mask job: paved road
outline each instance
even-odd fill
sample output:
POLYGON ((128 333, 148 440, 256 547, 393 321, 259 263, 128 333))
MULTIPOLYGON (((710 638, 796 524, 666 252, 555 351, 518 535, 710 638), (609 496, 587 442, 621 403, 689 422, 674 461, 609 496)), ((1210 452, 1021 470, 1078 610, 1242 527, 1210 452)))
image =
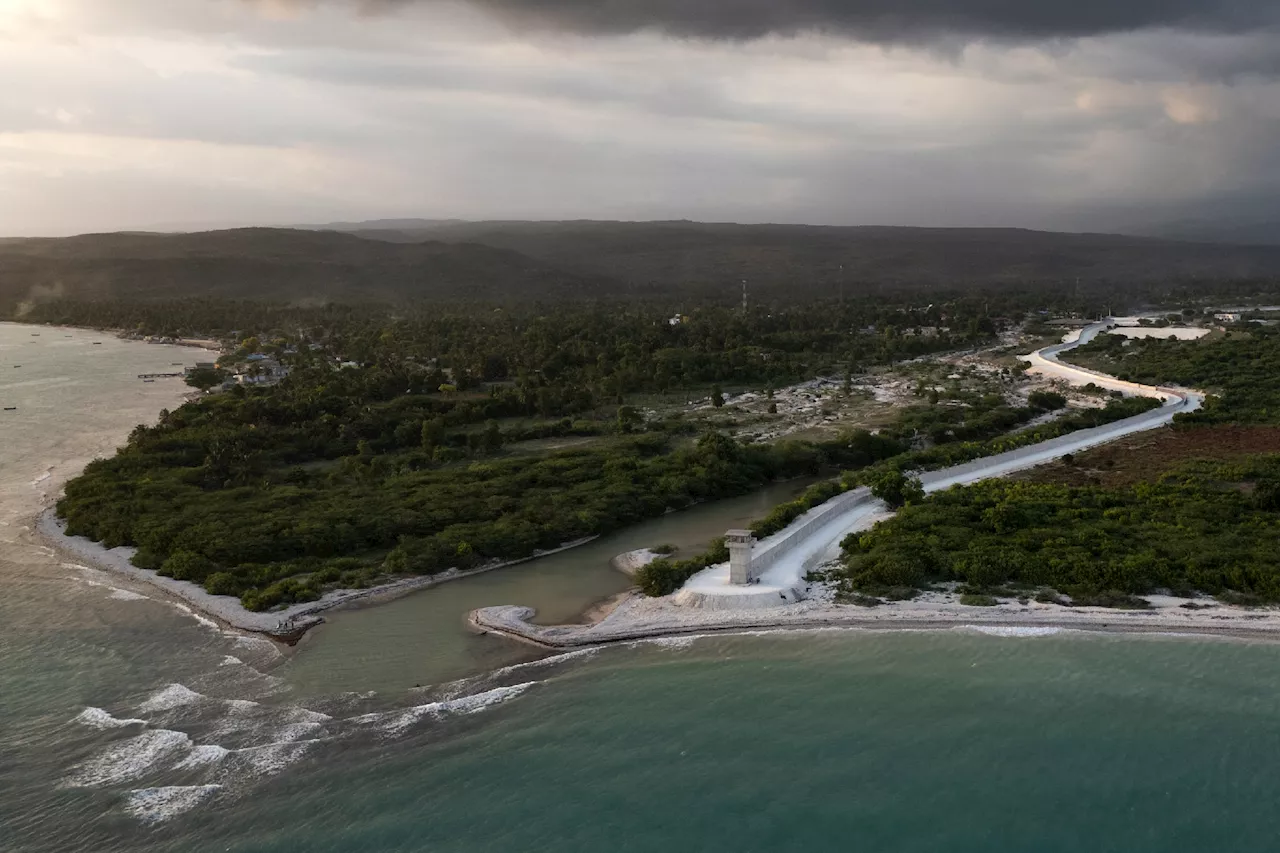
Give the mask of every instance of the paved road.
MULTIPOLYGON (((1204 395, 1184 389, 1141 385, 1060 362, 1058 356, 1094 339, 1097 335, 1118 323, 1110 318, 1071 334, 1063 343, 1051 345, 1023 358, 1031 364, 1031 370, 1081 386, 1091 383, 1129 395, 1159 398, 1166 402, 1161 408, 1099 427, 1076 431, 1047 441, 921 475, 927 493, 1024 470, 1143 431, 1159 428, 1171 422, 1176 414, 1195 410, 1203 403, 1204 395)), ((804 585, 803 577, 811 568, 837 555, 840 541, 849 533, 871 526, 889 508, 867 495, 862 499, 848 501, 846 509, 816 525, 808 524, 809 516, 822 511, 822 507, 812 510, 789 527, 804 540, 787 543, 785 556, 775 561, 761 579, 761 585, 751 590, 772 603, 780 594, 804 585)), ((722 581, 711 568, 690 581, 687 587, 706 595, 713 595, 727 583, 727 571, 722 581)), ((784 530, 764 543, 775 548, 788 533, 784 530)))

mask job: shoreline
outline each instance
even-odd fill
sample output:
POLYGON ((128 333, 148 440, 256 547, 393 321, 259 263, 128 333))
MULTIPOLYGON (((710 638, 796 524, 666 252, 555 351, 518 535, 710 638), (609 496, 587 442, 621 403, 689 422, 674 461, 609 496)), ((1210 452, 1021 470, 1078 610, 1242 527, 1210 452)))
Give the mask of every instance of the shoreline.
POLYGON ((53 505, 39 511, 33 530, 43 544, 70 558, 157 588, 191 606, 200 613, 235 629, 263 635, 291 646, 296 644, 307 631, 323 622, 322 613, 386 602, 449 582, 517 565, 584 545, 599 537, 587 537, 521 559, 494 563, 463 571, 452 569, 434 576, 400 578, 366 589, 331 590, 318 600, 297 604, 279 611, 257 612, 246 610, 235 597, 211 595, 196 583, 166 577, 134 566, 130 561, 135 549, 128 547, 110 549, 83 537, 67 535, 53 505))
POLYGON ((1148 610, 1121 610, 1093 607, 1071 607, 1033 602, 1025 604, 1006 602, 989 608, 958 605, 949 594, 926 593, 917 600, 882 604, 872 608, 810 600, 786 607, 749 611, 712 611, 684 608, 662 599, 648 599, 632 594, 596 624, 544 626, 532 624, 533 609, 519 606, 486 607, 473 611, 467 619, 473 628, 544 648, 562 651, 679 636, 757 633, 811 632, 835 629, 936 631, 967 628, 995 633, 1066 631, 1212 636, 1237 639, 1280 641, 1280 609, 1254 610, 1219 604, 1191 611, 1181 606, 1189 600, 1152 595, 1154 607, 1148 610))
MULTIPOLYGON (((966 625, 1168 633, 1174 631, 1252 636, 1264 632, 1280 637, 1280 610, 1271 616, 1215 605, 1208 611, 1174 609, 1171 615, 1147 611, 1110 611, 1098 608, 1068 608, 1051 605, 966 607, 934 601, 922 606, 931 593, 914 602, 881 605, 871 610, 810 597, 763 609, 720 609, 682 606, 672 598, 646 599, 632 590, 595 603, 580 615, 581 622, 552 626, 532 625, 533 609, 512 606, 480 608, 467 616, 467 623, 480 632, 494 633, 551 649, 568 649, 669 636, 766 630, 820 630, 834 627, 942 629, 966 625)), ((585 544, 597 537, 582 539, 517 560, 496 562, 463 572, 453 569, 433 576, 399 578, 365 589, 332 590, 318 600, 260 614, 243 608, 236 597, 210 595, 199 584, 171 579, 132 565, 133 548, 108 549, 83 537, 70 537, 50 506, 39 513, 34 529, 38 538, 62 554, 159 589, 231 628, 259 634, 292 646, 329 611, 381 603, 448 582, 512 566, 585 544)), ((628 575, 658 555, 646 548, 614 556, 611 567, 628 575)), ((1045 450, 1055 451, 1060 438, 1009 453, 1031 468, 1045 450)), ((1111 441, 1114 424, 1062 438, 1074 444, 1096 432, 1099 445, 1111 441)), ((990 458, 937 472, 961 481, 969 479, 969 468, 988 467, 990 458)), ((1143 390, 1162 392, 1186 405, 1192 395, 1141 386, 1143 390)), ((1069 349, 1078 341, 1040 350, 1055 362, 1057 351, 1069 349)), ((1151 412, 1130 421, 1154 419, 1151 412)), ((1061 364, 1069 373, 1079 369, 1061 364)), ((1159 419, 1168 413, 1156 410, 1159 419)))
MULTIPOLYGON (((908 602, 882 603, 870 608, 834 603, 831 589, 808 582, 806 570, 831 557, 830 549, 846 533, 868 528, 883 516, 866 514, 870 492, 828 524, 824 513, 831 509, 832 502, 813 509, 756 547, 783 546, 794 552, 764 572, 757 587, 727 586, 728 572, 724 564, 703 570, 672 595, 652 599, 634 595, 621 602, 597 624, 544 626, 532 624, 534 610, 523 606, 480 607, 467 617, 472 627, 554 650, 684 635, 752 631, 799 631, 838 628, 939 630, 971 625, 981 628, 1025 630, 1054 629, 1157 633, 1191 633, 1280 639, 1280 609, 1254 611, 1198 600, 1149 595, 1150 609, 1134 611, 1054 605, 1022 600, 985 607, 962 606, 953 592, 929 591, 908 602), (785 541, 788 536, 802 539, 798 546, 785 541), (833 539, 827 526, 840 528, 833 539)), ((926 491, 931 492, 1028 469, 1073 452, 1167 424, 1176 412, 1196 410, 1204 398, 1199 392, 1127 382, 1060 362, 1057 355, 1075 348, 1118 322, 1110 317, 1023 358, 1036 370, 1079 385, 1089 381, 1165 401, 1161 408, 1108 425, 1082 430, 1036 444, 922 475, 926 491)), ((614 560, 624 564, 641 555, 623 554, 614 560)))

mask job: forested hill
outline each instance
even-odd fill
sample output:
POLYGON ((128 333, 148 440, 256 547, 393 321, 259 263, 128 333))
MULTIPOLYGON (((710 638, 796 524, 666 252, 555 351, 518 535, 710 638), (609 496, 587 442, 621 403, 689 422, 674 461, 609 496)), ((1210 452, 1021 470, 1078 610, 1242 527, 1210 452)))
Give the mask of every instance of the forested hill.
POLYGON ((747 279, 753 289, 764 291, 802 286, 833 293, 841 286, 862 292, 916 285, 986 285, 1006 283, 1136 283, 1243 279, 1280 274, 1280 246, 1234 246, 1160 240, 1101 234, 1066 234, 1013 229, 969 229, 716 224, 689 222, 420 222, 371 222, 366 229, 346 222, 347 230, 373 239, 467 241, 513 250, 582 274, 606 274, 637 285, 722 287, 747 279))
POLYGON ((690 223, 532 222, 485 223, 388 221, 352 231, 252 228, 185 234, 127 233, 84 235, 66 239, 0 239, 0 316, 10 315, 21 303, 54 296, 82 301, 175 299, 184 297, 354 303, 417 300, 518 301, 657 297, 669 300, 732 299, 743 279, 755 296, 768 300, 895 295, 919 289, 1056 288, 1119 299, 1156 284, 1170 291, 1189 285, 1201 290, 1221 282, 1254 283, 1280 275, 1280 247, 1249 247, 1173 242, 1106 235, 1073 235, 1005 229, 854 228, 690 223))
POLYGON ((68 238, 0 241, 0 313, 7 313, 24 300, 55 295, 73 299, 155 299, 180 297, 267 298, 278 300, 393 301, 408 298, 463 299, 568 298, 617 293, 625 288, 603 276, 572 273, 508 249, 458 242, 427 242, 400 244, 364 239, 344 233, 283 229, 251 228, 188 234, 121 233, 88 235, 68 238))

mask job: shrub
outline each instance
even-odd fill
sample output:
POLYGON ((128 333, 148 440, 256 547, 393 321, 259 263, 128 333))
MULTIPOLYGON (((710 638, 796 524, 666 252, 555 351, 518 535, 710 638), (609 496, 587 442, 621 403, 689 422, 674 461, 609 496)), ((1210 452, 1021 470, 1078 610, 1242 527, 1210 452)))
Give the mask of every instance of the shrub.
POLYGON ((180 580, 184 580, 202 583, 208 575, 215 571, 217 567, 212 561, 200 554, 185 550, 180 550, 174 552, 162 565, 159 570, 159 574, 180 580))
POLYGON ((244 591, 245 585, 242 579, 231 573, 223 571, 214 573, 205 578, 204 587, 207 593, 214 595, 223 595, 240 596, 244 591))
POLYGON ((889 469, 879 474, 871 483, 872 494, 893 508, 900 508, 912 501, 924 499, 924 489, 918 477, 905 475, 901 470, 889 469))
POLYGON ((1119 590, 1107 590, 1099 591, 1077 590, 1072 592, 1071 597, 1073 606, 1086 606, 1133 610, 1148 609, 1152 606, 1147 600, 1119 590))
POLYGON ((1028 406, 1033 409, 1044 411, 1055 411, 1064 408, 1067 403, 1066 397, 1059 393, 1041 390, 1032 392, 1028 398, 1028 406))
POLYGON ((147 570, 157 571, 162 568, 164 561, 161 556, 145 548, 139 548, 135 553, 131 559, 131 563, 136 567, 147 570))

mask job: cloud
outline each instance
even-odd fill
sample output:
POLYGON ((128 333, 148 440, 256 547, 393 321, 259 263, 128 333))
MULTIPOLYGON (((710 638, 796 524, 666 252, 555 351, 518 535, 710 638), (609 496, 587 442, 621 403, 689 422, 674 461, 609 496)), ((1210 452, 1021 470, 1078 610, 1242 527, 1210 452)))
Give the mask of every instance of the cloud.
POLYGON ((1194 125, 1217 121, 1220 117, 1220 111, 1210 92, 1181 88, 1169 90, 1163 93, 1163 101, 1166 115, 1177 124, 1194 125))
POLYGON ((509 0, 271 0, 21 0, 49 14, 6 20, 0 4, 0 78, 26 81, 0 92, 0 199, 0 234, 112 229, 170 224, 284 223, 403 216, 483 218, 679 218, 843 224, 1006 225, 1084 229, 1133 225, 1150 209, 1173 221, 1208 199, 1228 214, 1235 198, 1280 196, 1280 33, 1256 26, 1271 7, 1188 2, 1046 4, 1045 0, 905 0, 838 3, 833 0, 722 0, 713 6, 658 0, 554 0, 525 4, 509 0), (937 49, 944 32, 966 34, 953 50, 937 49))
MULTIPOLYGON (((1032 41, 1092 36, 1152 29, 1168 29, 1221 33, 1236 33, 1280 26, 1280 13, 1274 0, 606 0, 468 0, 469 4, 521 26, 589 34, 627 34, 651 29, 675 36, 727 40, 742 40, 815 31, 838 34, 864 41, 882 43, 919 43, 944 38, 1032 41)), ((341 0, 369 13, 410 5, 438 5, 441 0, 341 0)), ((285 0, 250 0, 278 10, 285 0)), ((287 0, 286 8, 296 11, 304 0, 287 0)))

